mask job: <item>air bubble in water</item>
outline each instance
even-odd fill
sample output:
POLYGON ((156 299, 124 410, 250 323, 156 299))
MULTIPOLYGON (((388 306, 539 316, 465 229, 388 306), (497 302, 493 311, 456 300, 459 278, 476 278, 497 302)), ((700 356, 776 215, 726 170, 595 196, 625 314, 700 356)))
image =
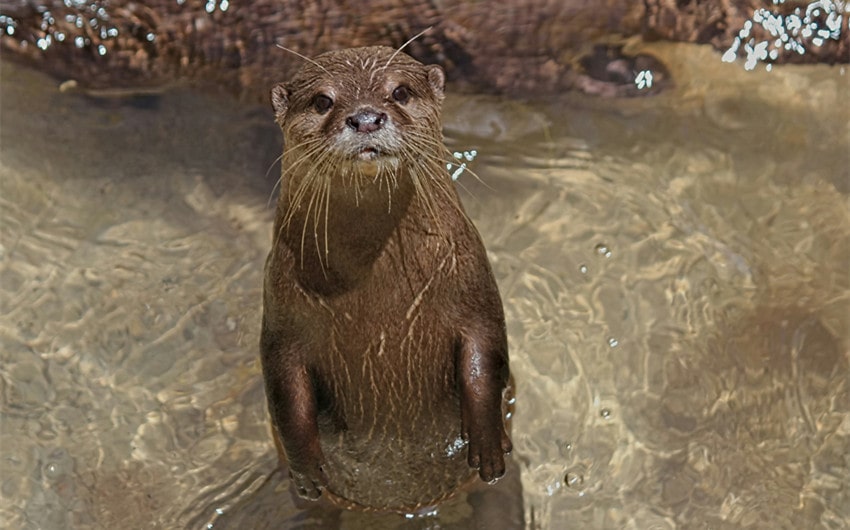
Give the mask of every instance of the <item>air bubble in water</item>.
POLYGON ((583 485, 584 479, 583 475, 579 473, 575 472, 568 472, 565 477, 565 483, 568 487, 573 488, 579 488, 583 485))
POLYGON ((612 253, 610 249, 605 243, 600 243, 595 246, 595 251, 601 256, 608 258, 612 257, 612 253))
POLYGON ((45 468, 45 474, 47 478, 54 479, 61 475, 61 470, 58 465, 54 463, 49 463, 45 468))

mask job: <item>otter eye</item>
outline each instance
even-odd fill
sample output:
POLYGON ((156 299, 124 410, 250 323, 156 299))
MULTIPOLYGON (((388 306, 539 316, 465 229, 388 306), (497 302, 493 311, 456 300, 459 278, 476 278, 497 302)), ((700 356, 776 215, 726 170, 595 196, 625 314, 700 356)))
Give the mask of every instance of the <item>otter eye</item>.
POLYGON ((323 94, 319 94, 314 97, 312 104, 318 113, 323 114, 330 110, 333 105, 333 100, 329 97, 323 94))
POLYGON ((393 90, 392 96, 395 101, 399 103, 404 104, 409 100, 410 96, 408 88, 404 85, 401 85, 393 90))

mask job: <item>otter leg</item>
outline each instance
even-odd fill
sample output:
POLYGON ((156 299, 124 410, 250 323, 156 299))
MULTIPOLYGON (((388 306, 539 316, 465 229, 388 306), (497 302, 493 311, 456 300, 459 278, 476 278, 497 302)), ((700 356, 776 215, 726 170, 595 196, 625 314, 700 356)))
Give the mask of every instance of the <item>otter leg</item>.
POLYGON ((317 403, 315 389, 309 369, 303 365, 294 365, 283 360, 296 358, 288 354, 282 354, 279 348, 271 347, 269 340, 263 340, 261 346, 267 397, 273 425, 283 447, 290 470, 290 476, 299 495, 305 499, 316 500, 321 494, 321 489, 328 483, 322 467, 324 460, 319 439, 317 403))
POLYGON ((493 346, 486 340, 467 339, 462 341, 459 354, 458 377, 461 392, 462 434, 468 445, 468 462, 471 467, 479 470, 479 476, 486 482, 491 482, 502 476, 505 471, 504 454, 511 451, 512 445, 505 428, 502 412, 503 391, 507 385, 509 374, 506 346, 493 346))

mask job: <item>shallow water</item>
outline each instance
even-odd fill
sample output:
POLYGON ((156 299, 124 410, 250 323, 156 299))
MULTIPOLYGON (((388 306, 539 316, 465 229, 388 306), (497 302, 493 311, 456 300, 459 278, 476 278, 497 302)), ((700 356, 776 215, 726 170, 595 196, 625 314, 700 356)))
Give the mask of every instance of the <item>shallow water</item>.
MULTIPOLYGON (((747 72, 704 47, 657 46, 678 84, 663 96, 625 101, 597 100, 576 96, 527 103, 456 95, 447 100, 446 131, 451 148, 478 150, 472 167, 486 185, 462 174, 465 201, 487 244, 505 303, 518 399, 512 434, 522 487, 509 490, 522 503, 529 528, 844 528, 850 525, 850 172, 850 74, 840 67, 799 66, 747 72)), ((0 95, 0 268, 0 341, 0 520, 14 528, 470 528, 477 516, 462 497, 434 516, 412 520, 347 512, 331 515, 294 508, 270 441, 257 351, 262 265, 270 240, 270 200, 280 137, 268 112, 184 90, 128 103, 59 93, 53 80, 3 62, 0 95)))

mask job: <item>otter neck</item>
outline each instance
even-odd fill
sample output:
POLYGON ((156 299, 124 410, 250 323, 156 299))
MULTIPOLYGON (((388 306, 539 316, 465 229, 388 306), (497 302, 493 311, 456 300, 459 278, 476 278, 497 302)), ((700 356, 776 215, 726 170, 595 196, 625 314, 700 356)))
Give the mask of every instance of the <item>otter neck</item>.
POLYGON ((285 189, 278 202, 279 218, 290 218, 289 224, 279 233, 294 257, 296 278, 304 289, 326 296, 345 292, 357 285, 369 274, 375 261, 380 255, 404 216, 408 213, 415 191, 411 179, 400 169, 393 177, 374 182, 370 179, 361 183, 358 190, 350 179, 333 177, 326 199, 318 195, 311 208, 309 197, 291 205, 285 189))

